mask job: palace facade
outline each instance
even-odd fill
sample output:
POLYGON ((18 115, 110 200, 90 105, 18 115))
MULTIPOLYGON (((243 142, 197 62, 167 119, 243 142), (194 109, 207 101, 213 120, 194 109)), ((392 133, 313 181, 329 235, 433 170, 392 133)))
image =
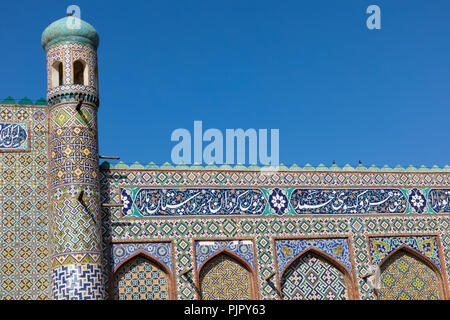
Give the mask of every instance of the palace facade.
POLYGON ((66 17, 49 25, 41 37, 47 60, 47 99, 38 101, 5 99, 0 104, 0 164, 1 168, 0 203, 1 208, 0 299, 183 299, 447 299, 450 273, 450 167, 439 168, 339 166, 281 166, 276 172, 255 166, 184 166, 99 163, 97 117, 99 106, 97 61, 98 34, 90 24, 82 21, 80 27, 73 30, 66 17))

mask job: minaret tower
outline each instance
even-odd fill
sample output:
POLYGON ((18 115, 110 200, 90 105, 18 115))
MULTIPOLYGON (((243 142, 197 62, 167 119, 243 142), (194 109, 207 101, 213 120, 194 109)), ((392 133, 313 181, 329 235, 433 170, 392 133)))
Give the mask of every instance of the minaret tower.
POLYGON ((83 300, 104 298, 104 289, 102 279, 101 256, 101 225, 99 195, 99 184, 97 110, 99 105, 98 92, 97 55, 96 51, 99 43, 99 37, 95 29, 89 24, 76 17, 69 16, 51 23, 42 34, 42 42, 47 58, 47 100, 49 108, 49 178, 49 210, 50 286, 50 299, 70 299, 83 300))

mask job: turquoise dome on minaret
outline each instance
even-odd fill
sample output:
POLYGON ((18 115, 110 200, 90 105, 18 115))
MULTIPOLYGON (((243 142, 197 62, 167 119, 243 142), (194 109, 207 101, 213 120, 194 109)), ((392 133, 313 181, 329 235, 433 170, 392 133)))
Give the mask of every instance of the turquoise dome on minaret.
POLYGON ((71 41, 79 42, 88 44, 97 49, 99 42, 99 36, 97 32, 94 27, 90 24, 78 18, 70 16, 67 16, 56 21, 52 23, 46 28, 42 34, 41 42, 44 49, 47 51, 49 47, 57 43, 71 41), (74 23, 72 19, 79 19, 80 23, 76 28, 71 28, 74 23))

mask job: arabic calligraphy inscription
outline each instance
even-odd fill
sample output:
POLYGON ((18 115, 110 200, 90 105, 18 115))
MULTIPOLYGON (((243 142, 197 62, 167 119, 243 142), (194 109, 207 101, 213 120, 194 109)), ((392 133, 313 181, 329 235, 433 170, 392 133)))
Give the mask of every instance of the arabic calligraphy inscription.
POLYGON ((24 150, 28 149, 28 123, 22 122, 0 122, 0 151, 5 151, 9 150, 13 151, 20 150, 24 150))

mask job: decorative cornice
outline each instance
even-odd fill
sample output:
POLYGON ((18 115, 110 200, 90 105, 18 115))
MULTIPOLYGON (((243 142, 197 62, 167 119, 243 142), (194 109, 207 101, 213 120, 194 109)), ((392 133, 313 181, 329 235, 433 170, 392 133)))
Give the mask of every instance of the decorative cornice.
POLYGON ((47 100, 44 98, 40 98, 33 103, 33 101, 27 97, 25 97, 19 100, 14 98, 10 96, 1 101, 0 104, 5 105, 30 105, 35 106, 33 105, 42 106, 47 106, 47 100))
POLYGON ((405 168, 399 165, 392 168, 386 165, 380 168, 374 165, 367 167, 360 165, 353 167, 348 164, 342 167, 334 164, 330 167, 320 164, 317 167, 307 164, 303 167, 299 167, 296 163, 289 167, 282 164, 277 168, 266 166, 261 167, 256 165, 246 166, 239 164, 233 167, 226 164, 218 166, 214 165, 210 165, 202 166, 198 164, 190 165, 178 164, 180 165, 172 165, 168 163, 165 163, 159 166, 151 161, 148 165, 143 165, 137 162, 130 165, 128 165, 121 161, 115 164, 105 161, 100 165, 100 169, 105 170, 181 170, 204 171, 233 171, 278 172, 301 172, 305 171, 326 172, 378 172, 401 173, 450 173, 450 166, 448 165, 441 168, 436 165, 430 168, 423 165, 418 168, 411 165, 405 168))
POLYGON ((49 94, 48 99, 48 105, 54 105, 59 104, 65 102, 70 102, 81 101, 99 106, 99 100, 98 95, 79 91, 81 92, 67 92, 63 93, 55 94, 51 96, 49 94))

